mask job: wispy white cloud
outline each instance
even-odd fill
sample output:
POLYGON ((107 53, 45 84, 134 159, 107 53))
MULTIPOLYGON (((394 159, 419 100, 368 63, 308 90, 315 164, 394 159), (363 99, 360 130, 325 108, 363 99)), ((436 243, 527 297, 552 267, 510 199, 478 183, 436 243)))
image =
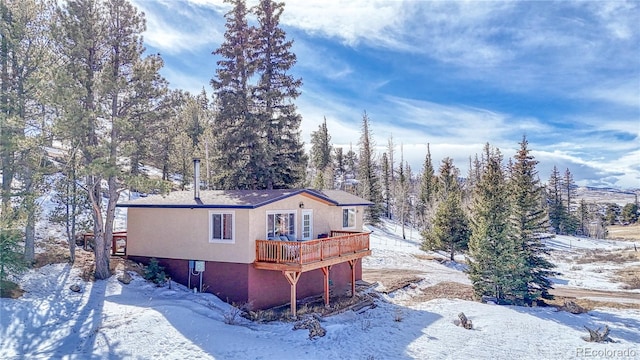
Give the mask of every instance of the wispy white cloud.
POLYGON ((621 106, 629 107, 636 110, 636 114, 640 116, 640 83, 638 78, 626 78, 624 79, 612 79, 603 81, 595 87, 585 89, 577 94, 582 97, 587 98, 604 101, 621 106))
POLYGON ((212 21, 216 14, 186 3, 170 1, 162 1, 150 3, 146 1, 134 0, 134 4, 145 13, 147 29, 143 35, 146 44, 151 46, 161 52, 173 55, 186 52, 192 53, 207 46, 212 52, 216 45, 222 41, 224 32, 224 21, 212 21))

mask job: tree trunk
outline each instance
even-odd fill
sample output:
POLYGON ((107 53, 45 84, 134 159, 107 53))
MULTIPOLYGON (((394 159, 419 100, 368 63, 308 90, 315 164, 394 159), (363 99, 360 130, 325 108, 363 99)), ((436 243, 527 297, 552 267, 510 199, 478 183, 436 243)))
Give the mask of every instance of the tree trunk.
POLYGON ((30 265, 34 263, 35 259, 35 232, 36 212, 35 201, 33 201, 33 195, 28 194, 27 197, 28 198, 26 206, 27 206, 27 220, 25 226, 25 239, 24 256, 24 260, 30 265))
POLYGON ((94 238, 95 244, 94 248, 95 262, 95 279, 100 280, 109 278, 111 275, 109 265, 109 253, 106 247, 107 243, 105 238, 104 223, 102 215, 101 200, 101 179, 97 176, 89 176, 87 183, 91 185, 89 194, 92 208, 92 212, 94 224, 94 238))
POLYGON ((455 249, 454 241, 452 240, 451 239, 450 248, 450 260, 453 261, 454 261, 455 249))

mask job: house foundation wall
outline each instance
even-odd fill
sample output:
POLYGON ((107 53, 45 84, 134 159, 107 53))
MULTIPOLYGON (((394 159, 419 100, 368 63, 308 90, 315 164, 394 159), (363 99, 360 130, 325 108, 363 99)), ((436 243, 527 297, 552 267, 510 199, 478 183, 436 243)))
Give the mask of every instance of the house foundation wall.
MULTIPOLYGON (((290 293, 291 287, 281 271, 260 270, 252 267, 249 272, 249 301, 254 309, 263 309, 285 304, 290 302, 290 293)), ((302 273, 298 282, 296 291, 298 300, 313 296, 322 295, 324 292, 324 277, 321 269, 314 270, 302 273)), ((351 275, 351 270, 349 264, 345 262, 331 266, 329 273, 331 296, 343 295, 350 291, 351 275)), ((360 261, 356 265, 356 279, 359 280, 362 276, 360 261)))
MULTIPOLYGON (((214 294, 224 301, 239 304, 248 304, 253 310, 264 309, 285 304, 290 302, 290 286, 282 272, 276 271, 255 269, 253 264, 225 263, 221 262, 205 261, 205 270, 202 274, 203 291, 214 294)), ((167 274, 174 281, 186 286, 190 283, 192 289, 200 285, 200 275, 189 275, 189 260, 164 258, 156 258, 160 266, 164 267, 167 274)), ((320 268, 312 271, 302 273, 297 284, 297 300, 312 296, 322 295, 324 290, 323 274, 320 268)), ((350 289, 351 271, 349 264, 345 262, 331 266, 329 273, 331 295, 343 295, 350 289)), ((134 256, 128 256, 129 259, 148 265, 152 257, 134 256)), ((356 263, 356 280, 362 279, 361 260, 356 263)))

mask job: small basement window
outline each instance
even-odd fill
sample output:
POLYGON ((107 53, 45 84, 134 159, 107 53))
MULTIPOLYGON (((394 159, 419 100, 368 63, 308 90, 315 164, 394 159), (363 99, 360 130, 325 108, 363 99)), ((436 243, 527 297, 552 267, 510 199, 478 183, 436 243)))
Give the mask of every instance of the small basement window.
POLYGON ((234 214, 233 212, 209 212, 209 219, 210 224, 209 229, 209 242, 214 243, 234 243, 235 241, 234 231, 235 227, 234 214))
POLYGON ((343 229, 355 229, 356 225, 356 211, 355 207, 350 207, 348 208, 343 208, 343 223, 342 225, 343 229))

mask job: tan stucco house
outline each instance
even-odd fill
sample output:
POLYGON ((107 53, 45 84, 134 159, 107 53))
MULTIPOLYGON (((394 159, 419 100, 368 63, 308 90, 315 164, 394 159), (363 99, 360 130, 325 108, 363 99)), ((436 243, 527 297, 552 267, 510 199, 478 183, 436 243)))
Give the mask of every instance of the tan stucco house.
POLYGON ((296 299, 324 293, 327 304, 329 289, 355 291, 355 280, 361 279, 361 258, 370 254, 368 233, 363 232, 363 212, 370 202, 344 191, 302 189, 298 190, 250 190, 175 192, 165 196, 151 196, 125 202, 117 205, 128 209, 126 254, 128 258, 146 263, 155 257, 175 281, 199 290, 212 293, 229 302, 246 303, 254 309, 266 308, 291 302, 294 316, 296 299))

